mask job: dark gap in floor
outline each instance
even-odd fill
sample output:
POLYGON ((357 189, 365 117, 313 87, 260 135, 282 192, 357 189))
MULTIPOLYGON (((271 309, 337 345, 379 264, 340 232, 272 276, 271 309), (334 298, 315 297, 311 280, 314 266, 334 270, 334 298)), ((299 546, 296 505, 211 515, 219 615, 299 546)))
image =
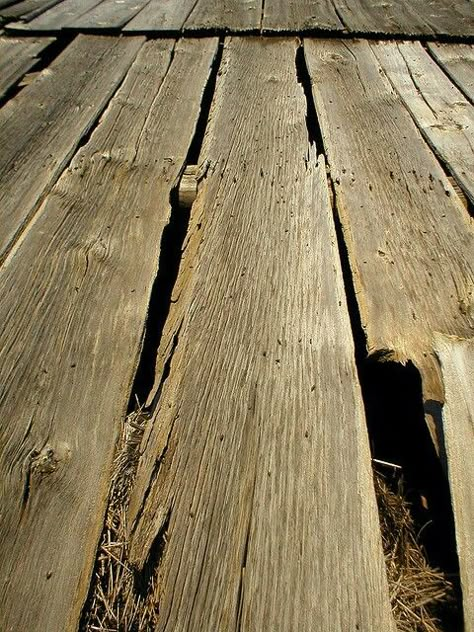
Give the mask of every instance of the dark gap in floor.
POLYGON ((318 154, 322 153, 324 149, 320 126, 319 127, 312 91, 312 82, 306 62, 304 52, 303 44, 300 42, 296 52, 295 59, 296 74, 297 80, 303 90, 307 105, 307 110, 305 119, 308 135, 308 142, 310 145, 315 144, 318 154))
MULTIPOLYGON (((136 398, 141 404, 146 401, 155 381, 155 368, 157 355, 165 324, 169 314, 173 290, 178 276, 182 255, 182 251, 188 230, 191 209, 181 206, 179 202, 179 183, 171 190, 169 201, 171 209, 169 221, 162 234, 158 272, 152 288, 141 354, 132 391, 132 397, 130 403, 130 410, 136 407, 136 398)), ((221 41, 204 93, 194 135, 191 141, 184 166, 197 164, 204 139, 222 56, 223 44, 221 41)))
POLYGON ((261 5, 260 24, 260 32, 263 33, 264 31, 265 8, 265 4, 266 0, 261 0, 261 5))
MULTIPOLYGON (((9 100, 13 98, 23 90, 28 85, 25 83, 25 78, 32 73, 39 73, 50 65, 63 51, 72 41, 72 37, 63 37, 57 39, 39 53, 32 67, 18 79, 16 83, 10 87, 0 99, 0 108, 9 100)), ((22 32, 19 32, 15 37, 12 33, 11 39, 18 39, 21 35, 21 39, 25 39, 22 32)))

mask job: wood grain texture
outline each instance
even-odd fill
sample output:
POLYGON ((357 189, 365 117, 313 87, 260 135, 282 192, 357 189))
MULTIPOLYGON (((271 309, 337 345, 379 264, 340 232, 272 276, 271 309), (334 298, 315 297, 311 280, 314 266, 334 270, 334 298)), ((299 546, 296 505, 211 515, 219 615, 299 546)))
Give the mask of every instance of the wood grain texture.
POLYGON ((464 0, 379 0, 375 2, 371 0, 333 0, 338 13, 350 31, 361 33, 368 33, 416 35, 423 35, 438 34, 470 37, 474 31, 474 13, 472 9, 472 3, 464 0))
POLYGON ((176 32, 181 31, 186 20, 196 4, 196 0, 152 0, 122 29, 126 32, 140 32, 153 31, 176 32))
POLYGON ((82 29, 90 30, 99 29, 118 29, 123 26, 133 18, 150 0, 102 0, 102 2, 84 14, 69 23, 68 27, 81 30, 82 29))
POLYGON ((213 0, 198 0, 194 8, 185 22, 185 30, 215 31, 220 30, 227 30, 232 32, 247 31, 258 31, 260 27, 261 17, 261 0, 220 0, 218 3, 213 0))
POLYGON ((151 289, 157 270, 162 232, 170 216, 169 195, 185 159, 197 120, 202 94, 217 46, 217 41, 179 42, 169 67, 173 42, 147 42, 88 143, 80 150, 49 196, 35 225, 0 272, 0 317, 3 327, 0 336, 0 445, 1 517, 0 524, 1 630, 75 630, 87 590, 106 504, 115 442, 125 416, 141 344, 151 289))
POLYGON ((470 199, 474 204, 474 108, 466 99, 419 43, 414 42, 396 43, 382 42, 371 46, 384 71, 410 112, 423 135, 436 154, 445 162, 447 167, 470 199))
POLYGON ((450 44, 430 43, 427 48, 451 78, 469 99, 474 103, 474 46, 466 44, 450 44))
POLYGON ((70 24, 76 19, 88 12, 91 9, 97 6, 102 0, 82 0, 79 2, 76 0, 63 0, 63 1, 49 9, 26 24, 20 23, 11 25, 9 29, 20 29, 34 31, 59 31, 70 24))
POLYGON ((200 218, 197 255, 179 270, 186 278, 187 291, 178 295, 184 320, 171 316, 176 330, 174 350, 169 350, 170 374, 162 383, 153 420, 148 427, 131 504, 131 561, 142 568, 150 550, 165 546, 158 561, 157 598, 161 612, 157 630, 296 631, 393 630, 372 479, 369 448, 327 186, 324 160, 318 163, 305 126, 306 101, 293 66, 297 44, 294 40, 227 39, 200 163, 209 165, 192 211, 200 218))
POLYGON ((42 199, 68 162, 83 136, 87 133, 126 73, 143 40, 139 38, 124 40, 112 38, 79 35, 61 54, 33 83, 8 102, 0 111, 0 219, 2 227, 0 235, 0 261, 32 217, 42 199))
POLYGON ((369 353, 384 355, 404 363, 411 359, 422 372, 425 398, 443 402, 442 385, 432 350, 434 331, 468 338, 474 334, 474 236, 472 222, 441 167, 425 142, 407 110, 385 76, 368 42, 317 41, 308 39, 305 43, 305 53, 313 83, 313 91, 336 194, 337 204, 346 242, 369 353))
POLYGON ((0 36, 0 99, 14 85, 35 65, 38 60, 38 55, 48 47, 55 40, 50 38, 39 39, 20 39, 6 38, 0 36))
POLYGON ((300 31, 323 30, 339 31, 345 29, 337 14, 332 0, 266 0, 264 5, 263 14, 263 21, 262 25, 263 31, 300 31))
POLYGON ((444 435, 449 477, 455 522, 457 546, 459 559, 464 611, 464 632, 474 632, 474 496, 472 492, 474 483, 474 341, 437 336, 435 348, 440 362, 446 397, 442 412, 444 435))

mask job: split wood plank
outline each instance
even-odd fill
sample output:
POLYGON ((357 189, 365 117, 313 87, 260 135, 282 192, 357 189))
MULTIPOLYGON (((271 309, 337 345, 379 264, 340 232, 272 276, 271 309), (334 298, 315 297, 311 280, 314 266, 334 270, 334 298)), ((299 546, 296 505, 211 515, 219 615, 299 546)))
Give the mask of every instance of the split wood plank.
POLYGON ((194 206, 202 207, 198 255, 180 274, 192 275, 190 298, 182 307, 184 319, 175 334, 178 339, 143 448, 130 507, 131 530, 130 561, 142 568, 152 547, 165 543, 159 562, 156 598, 161 607, 156 631, 275 630, 288 631, 393 630, 372 476, 368 442, 324 165, 309 147, 305 123, 306 101, 295 72, 296 41, 248 38, 227 40, 200 163, 209 167, 194 206))
POLYGON ((418 42, 382 42, 371 46, 385 73, 412 115, 423 135, 436 154, 443 160, 450 171, 470 199, 474 204, 474 108, 418 42))
POLYGON ((340 31, 344 30, 344 26, 337 14, 332 0, 266 0, 263 9, 263 17, 262 28, 264 32, 277 31, 314 31, 321 30, 340 31))
POLYGON ((59 3, 62 0, 24 0, 11 6, 1 11, 2 17, 9 19, 21 19, 27 21, 33 18, 59 3))
POLYGON ((37 39, 17 39, 0 37, 0 99, 4 96, 8 89, 17 83, 38 61, 38 55, 48 47, 55 40, 51 38, 37 39))
POLYGON ((142 8, 148 4, 149 0, 102 0, 102 2, 86 13, 80 16, 70 23, 68 27, 75 29, 85 29, 89 30, 100 29, 119 29, 132 19, 142 8))
POLYGON ((474 103, 474 46, 465 44, 450 44, 430 43, 428 46, 430 52, 451 78, 470 100, 474 103))
POLYGON ((261 15, 261 0, 221 0, 217 3, 213 0, 198 0, 193 10, 187 19, 184 26, 185 30, 212 31, 230 31, 234 32, 245 31, 257 31, 260 29, 261 15))
POLYGON ((125 75, 142 43, 142 38, 125 40, 109 37, 79 35, 32 84, 24 89, 0 110, 0 218, 2 229, 0 236, 0 261, 33 215, 38 206, 73 154, 80 141, 90 129, 125 75))
POLYGON ((403 363, 412 360, 422 373, 425 398, 443 402, 443 391, 436 360, 433 356, 433 333, 438 332, 468 338, 474 334, 474 234, 472 222, 439 163, 425 142, 412 118, 384 74, 369 44, 363 41, 349 42, 306 39, 305 54, 313 81, 312 87, 336 194, 337 204, 346 242, 369 353, 385 355, 403 363))
POLYGON ((372 0, 333 0, 339 15, 349 29, 357 33, 397 34, 412 35, 429 35, 433 34, 470 37, 474 31, 474 13, 472 9, 472 3, 464 0, 380 0, 376 2, 372 0))
POLYGON ((474 632, 474 496, 472 492, 474 483, 474 342, 439 336, 436 340, 436 350, 440 363, 446 393, 445 402, 442 412, 445 445, 448 462, 448 470, 454 514, 464 610, 464 632, 474 632))
POLYGON ((9 30, 47 31, 54 32, 58 31, 70 25, 73 21, 86 13, 91 9, 97 6, 103 0, 81 0, 81 3, 76 0, 64 0, 38 16, 28 23, 14 23, 9 26, 9 30))
POLYGON ((157 270, 162 232, 170 217, 169 194, 181 170, 194 132, 202 96, 217 47, 216 40, 196 40, 178 43, 169 66, 174 42, 152 41, 145 45, 88 143, 79 152, 47 198, 34 231, 30 231, 0 272, 0 318, 3 325, 0 335, 0 436, 0 475, 2 491, 0 530, 1 630, 75 630, 87 592, 106 505, 116 439, 125 416, 138 359, 151 290, 157 270))
POLYGON ((126 32, 145 32, 149 31, 172 32, 180 32, 187 18, 196 4, 196 0, 163 0, 159 2, 152 0, 133 19, 122 29, 126 32))

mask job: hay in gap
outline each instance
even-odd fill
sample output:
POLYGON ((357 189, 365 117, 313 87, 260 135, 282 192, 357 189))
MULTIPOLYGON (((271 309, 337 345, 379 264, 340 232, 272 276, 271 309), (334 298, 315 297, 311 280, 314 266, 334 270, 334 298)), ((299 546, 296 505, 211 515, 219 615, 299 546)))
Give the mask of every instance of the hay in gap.
POLYGON ((383 475, 375 470, 374 481, 379 513, 390 594, 393 615, 399 632, 443 632, 443 627, 437 615, 440 608, 454 601, 454 587, 443 572, 430 566, 423 548, 420 544, 410 506, 405 497, 402 480, 398 480, 396 492, 389 486, 383 475))
POLYGON ((158 610, 154 600, 154 577, 150 578, 147 590, 137 589, 134 570, 128 565, 127 520, 127 511, 131 489, 136 473, 140 451, 140 445, 148 418, 143 408, 139 407, 126 418, 115 462, 108 508, 103 532, 98 552, 89 598, 82 618, 81 629, 88 632, 144 632, 156 628, 158 610))

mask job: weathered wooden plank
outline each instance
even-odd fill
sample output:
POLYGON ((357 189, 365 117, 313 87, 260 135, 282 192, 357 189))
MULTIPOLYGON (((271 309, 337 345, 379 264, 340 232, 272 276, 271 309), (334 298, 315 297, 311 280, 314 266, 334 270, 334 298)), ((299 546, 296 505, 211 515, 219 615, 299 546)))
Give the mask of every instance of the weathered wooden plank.
POLYGON ((430 43, 428 46, 430 52, 449 75, 456 84, 473 103, 474 101, 474 46, 465 44, 450 44, 430 43))
POLYGON ((155 31, 174 32, 180 32, 186 20, 196 3, 196 0, 162 0, 159 2, 152 0, 124 27, 123 31, 138 32, 155 31))
POLYGON ((396 43, 383 42, 372 46, 373 50, 383 69, 412 115, 425 138, 437 155, 441 157, 470 199, 474 203, 474 109, 419 43, 415 42, 396 43))
POLYGON ((384 0, 376 2, 372 0, 333 0, 339 15, 350 31, 361 33, 378 33, 414 35, 426 35, 437 34, 457 36, 471 36, 474 31, 474 14, 471 3, 464 0, 384 0))
POLYGON ((147 42, 89 142, 79 152, 47 198, 34 230, 29 232, 0 273, 0 319, 3 324, 0 336, 0 476, 2 483, 0 534, 1 617, 1 630, 77 630, 78 617, 86 595, 105 508, 114 447, 126 409, 139 354, 149 298, 158 263, 162 231, 170 216, 169 196, 186 156, 199 112, 200 101, 217 44, 214 40, 179 42, 168 71, 173 42, 147 42))
POLYGON ((356 630, 393 630, 372 480, 369 449, 327 185, 324 161, 318 162, 308 143, 305 122, 306 102, 294 69, 296 41, 246 38, 227 41, 200 163, 209 167, 192 211, 203 217, 197 226, 198 254, 179 271, 187 277, 182 321, 172 316, 179 337, 144 446, 131 504, 131 562, 143 567, 151 547, 165 545, 159 561, 156 599, 161 606, 157 630, 249 630, 325 631, 356 630))
POLYGON ((9 6, 13 4, 19 0, 0 0, 0 9, 4 9, 4 8, 9 6))
POLYGON ((263 31, 294 31, 333 30, 337 31, 344 30, 344 26, 337 15, 333 2, 329 0, 266 0, 263 9, 263 21, 262 25, 263 31))
POLYGON ((31 218, 45 194, 63 170, 82 138, 89 130, 126 73, 143 40, 139 38, 128 41, 107 37, 81 35, 29 86, 25 88, 0 110, 0 218, 2 229, 0 233, 0 260, 31 218))
POLYGON ((438 336, 435 348, 440 362, 445 392, 445 402, 442 413, 445 444, 456 531, 456 535, 463 597, 464 615, 464 632, 474 632, 474 496, 472 492, 474 487, 474 342, 438 336))
POLYGON ((81 3, 76 0, 63 0, 62 2, 54 6, 32 20, 28 23, 14 23, 9 26, 9 30, 52 31, 59 31, 84 14, 99 4, 103 0, 81 0, 81 3))
POLYGON ((402 362, 412 360, 422 373, 425 398, 443 402, 442 387, 436 361, 432 353, 434 331, 469 338, 474 332, 474 237, 471 220, 435 157, 426 144, 410 115, 384 75, 368 42, 315 41, 307 39, 305 43, 305 52, 310 73, 313 78, 313 92, 335 188, 338 207, 347 246, 369 352, 386 355, 402 362))
POLYGON ((10 6, 0 12, 2 16, 8 19, 15 19, 30 20, 60 2, 62 0, 24 0, 22 1, 10 6))
POLYGON ((120 28, 132 19, 150 0, 102 0, 102 2, 86 13, 73 20, 68 26, 75 29, 86 29, 91 30, 95 29, 120 28))
POLYGON ((217 3, 213 0, 198 0, 194 8, 187 19, 184 26, 185 30, 216 31, 223 30, 235 32, 244 31, 257 31, 260 29, 261 15, 261 0, 221 0, 217 3))
POLYGON ((54 41, 54 39, 46 38, 40 40, 36 39, 17 39, 0 37, 0 99, 4 96, 7 90, 17 83, 22 77, 26 73, 36 64, 38 55, 54 41))

